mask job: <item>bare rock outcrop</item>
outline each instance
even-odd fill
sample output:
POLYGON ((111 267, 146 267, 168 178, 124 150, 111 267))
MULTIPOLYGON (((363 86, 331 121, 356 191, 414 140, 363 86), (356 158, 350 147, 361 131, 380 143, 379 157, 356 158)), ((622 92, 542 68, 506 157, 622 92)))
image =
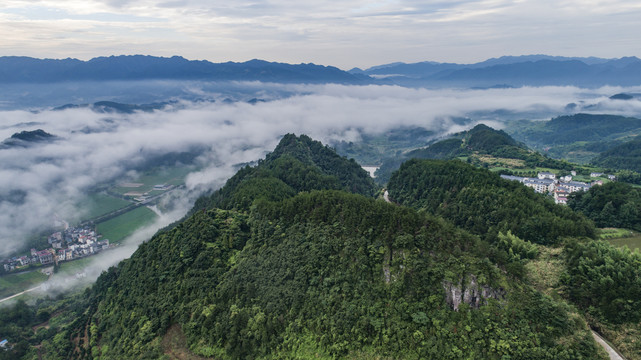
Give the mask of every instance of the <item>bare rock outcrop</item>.
POLYGON ((445 280, 442 282, 445 292, 445 299, 447 304, 453 309, 458 311, 460 304, 465 303, 476 310, 482 305, 486 304, 489 298, 500 300, 504 299, 506 291, 501 288, 495 289, 486 285, 479 285, 476 276, 472 274, 470 274, 467 281, 464 282, 464 279, 460 279, 458 283, 455 284, 449 281, 445 280))

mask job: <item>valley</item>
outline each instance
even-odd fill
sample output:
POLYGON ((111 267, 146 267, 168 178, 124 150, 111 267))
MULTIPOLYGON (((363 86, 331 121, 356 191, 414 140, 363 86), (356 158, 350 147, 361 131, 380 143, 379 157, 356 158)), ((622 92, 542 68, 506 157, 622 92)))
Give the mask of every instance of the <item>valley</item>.
MULTIPOLYGON (((118 82, 80 98, 82 86, 65 83, 58 96, 74 100, 32 109, 0 112, 4 187, 0 194, 0 231, 7 254, 0 280, 0 341, 6 339, 0 358, 97 359, 177 358, 250 359, 297 358, 346 359, 395 358, 552 359, 608 359, 594 333, 609 341, 627 359, 640 359, 641 189, 637 135, 641 132, 638 88, 550 86, 469 86, 468 74, 484 84, 492 71, 573 64, 590 60, 502 59, 424 76, 410 73, 384 79, 328 67, 279 64, 259 61, 219 64, 172 58, 126 56, 86 61, 47 62, 79 71, 101 63, 118 69, 118 82), (155 62, 160 75, 177 66, 192 70, 143 86, 144 78, 129 82, 119 77, 142 76, 145 61, 155 62), (409 88, 397 83, 432 81, 467 86, 463 88, 409 88), (219 83, 206 80, 216 71, 242 70, 219 83), (265 83, 255 79, 284 79, 291 76, 291 82, 265 83), (141 89, 139 101, 116 102, 133 98, 131 89, 141 89), (19 264, 25 258, 37 257, 36 264, 19 264), (99 92, 116 94, 104 100, 99 92), (180 78, 197 74, 199 80, 180 78)), ((73 81, 102 82, 83 70, 73 81)), ((619 64, 603 61, 601 69, 619 64)), ((600 68, 591 62, 584 71, 600 68)))

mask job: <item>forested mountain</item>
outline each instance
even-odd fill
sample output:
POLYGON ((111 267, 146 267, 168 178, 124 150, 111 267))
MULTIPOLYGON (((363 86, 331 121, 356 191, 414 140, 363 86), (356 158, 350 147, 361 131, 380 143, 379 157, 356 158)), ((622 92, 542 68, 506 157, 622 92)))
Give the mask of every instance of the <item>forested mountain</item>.
POLYGON ((0 144, 0 149, 3 149, 15 147, 26 147, 34 145, 41 143, 50 142, 59 138, 41 129, 31 131, 24 131, 14 134, 10 137, 4 140, 0 144))
POLYGON ((594 164, 605 168, 616 169, 623 169, 641 172, 641 137, 636 137, 629 141, 611 148, 605 151, 591 161, 594 164))
POLYGON ((446 139, 434 143, 424 148, 417 149, 396 157, 385 160, 377 172, 377 181, 384 183, 389 179, 392 173, 405 161, 409 159, 452 159, 458 157, 468 157, 470 162, 476 160, 480 165, 479 155, 488 155, 499 158, 522 160, 524 166, 544 166, 556 168, 566 168, 569 164, 545 157, 538 153, 529 150, 526 145, 515 140, 502 130, 496 130, 484 124, 480 124, 469 130, 457 133, 446 139))
MULTIPOLYGON (((70 324, 57 328, 56 333, 42 333, 40 354, 52 359, 79 358, 89 359, 160 358, 177 354, 222 359, 293 358, 498 359, 603 359, 583 320, 571 306, 535 290, 523 280, 523 265, 537 256, 538 247, 508 232, 499 234, 497 242, 492 244, 433 215, 340 190, 317 190, 337 188, 369 195, 374 189, 371 183, 362 183, 354 163, 334 154, 332 150, 305 136, 286 135, 274 151, 256 166, 242 168, 221 190, 200 201, 189 218, 156 234, 128 259, 109 269, 71 307, 88 309, 70 324)), ((490 185, 494 179, 455 161, 456 173, 436 175, 448 183, 457 173, 456 189, 473 178, 490 185)), ((548 214, 560 222, 571 218, 527 201, 544 217, 548 214)), ((0 315, 12 320, 16 312, 35 311, 21 307, 0 315)), ((2 331, 15 331, 18 324, 6 322, 2 331)), ((578 222, 574 227, 586 233, 593 229, 578 222)), ((417 176, 402 169, 399 175, 417 176)), ((426 180, 418 176, 409 183, 426 180)))
MULTIPOLYGON (((594 223, 568 207, 559 206, 519 183, 501 179, 496 173, 456 160, 408 160, 389 181, 389 195, 402 206, 371 198, 377 188, 359 166, 308 136, 285 135, 275 150, 254 166, 241 168, 221 189, 199 200, 189 216, 155 235, 126 260, 101 275, 94 286, 77 297, 60 302, 45 300, 34 308, 21 303, 0 312, 0 333, 10 337, 15 349, 0 353, 0 358, 96 359, 181 358, 247 359, 301 358, 344 359, 505 359, 604 359, 583 318, 610 338, 633 359, 639 358, 638 330, 641 269, 640 256, 596 240, 594 223), (31 331, 47 323, 51 329, 31 331)), ((574 198, 588 217, 593 217, 588 209, 609 201, 620 213, 635 196, 631 187, 615 182, 574 198)), ((456 140, 480 150, 523 149, 521 144, 486 127, 477 128, 478 139, 468 133, 456 140)))
POLYGON ((558 244, 563 236, 583 236, 594 237, 595 231, 593 224, 585 218, 565 207, 559 206, 518 182, 501 179, 499 175, 488 170, 474 167, 457 160, 446 161, 413 159, 404 163, 398 172, 394 173, 388 185, 390 197, 401 204, 418 209, 423 209, 452 221, 457 226, 479 235, 491 242, 495 242, 498 234, 510 232, 522 239, 539 244, 558 244))
POLYGON ((224 186, 210 196, 200 198, 193 209, 198 210, 205 208, 240 209, 247 210, 255 199, 262 198, 273 201, 280 200, 290 197, 301 191, 332 189, 343 190, 367 196, 373 196, 376 190, 376 186, 368 173, 364 170, 352 159, 348 159, 339 155, 332 149, 304 135, 297 137, 291 133, 284 136, 273 152, 269 154, 254 167, 246 166, 226 182, 224 186))
POLYGON ((598 114, 581 114, 561 116, 554 118, 549 121, 538 121, 534 124, 539 126, 525 127, 516 124, 522 131, 514 131, 512 135, 524 142, 546 145, 553 145, 570 144, 579 141, 590 141, 613 140, 631 131, 637 131, 641 130, 641 119, 616 115, 598 114))
POLYGON ((0 57, 0 83, 46 83, 66 81, 109 80, 139 80, 162 79, 230 81, 235 80, 293 83, 340 83, 359 84, 372 82, 368 77, 350 74, 335 67, 310 64, 300 64, 296 65, 255 60, 239 63, 232 62, 220 63, 212 63, 208 61, 192 61, 176 56, 170 58, 138 55, 132 56, 120 56, 100 57, 85 61, 74 59, 41 59, 11 56, 0 57))
POLYGON ((552 157, 566 159, 576 162, 588 163, 599 154, 626 142, 632 137, 641 134, 641 119, 616 115, 579 113, 579 114, 560 116, 547 121, 531 121, 525 120, 508 122, 506 130, 516 139, 525 143, 534 148, 544 150, 552 157))
POLYGON ((487 260, 487 248, 479 239, 430 216, 382 202, 337 191, 304 193, 280 202, 258 201, 250 212, 214 209, 196 213, 174 229, 157 235, 139 248, 132 257, 100 277, 90 294, 91 308, 73 337, 89 339, 75 349, 74 357, 122 358, 159 357, 163 354, 163 337, 169 329, 181 329, 192 353, 223 359, 288 358, 467 358, 490 359, 503 357, 564 359, 599 358, 598 352, 583 323, 577 321, 566 306, 519 284, 487 260))

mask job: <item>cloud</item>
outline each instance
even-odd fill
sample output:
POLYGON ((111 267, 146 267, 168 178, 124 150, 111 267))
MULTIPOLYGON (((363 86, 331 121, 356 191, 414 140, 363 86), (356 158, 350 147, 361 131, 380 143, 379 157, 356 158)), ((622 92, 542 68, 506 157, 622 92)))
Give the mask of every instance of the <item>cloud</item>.
POLYGON ((188 58, 216 61, 241 61, 257 58, 287 62, 312 62, 349 68, 357 66, 362 68, 397 61, 412 62, 430 60, 469 63, 503 55, 547 53, 552 55, 617 57, 634 55, 640 26, 641 5, 636 1, 523 0, 519 1, 498 0, 420 1, 412 0, 378 1, 350 0, 340 2, 321 0, 294 3, 285 0, 228 2, 199 0, 160 1, 148 0, 91 0, 87 1, 21 0, 7 0, 0 12, 0 31, 13 34, 0 47, 4 53, 48 57, 78 57, 83 59, 112 54, 182 55, 188 58))
POLYGON ((161 218, 158 223, 132 238, 129 244, 100 263, 99 269, 131 254, 139 242, 148 238, 156 229, 180 218, 190 207, 195 198, 204 191, 221 186, 235 171, 237 165, 259 159, 274 148, 282 135, 288 133, 305 134, 327 143, 343 140, 358 142, 362 134, 380 134, 398 127, 418 126, 443 134, 464 129, 452 119, 458 117, 472 117, 472 123, 481 121, 495 124, 512 119, 530 118, 543 119, 563 113, 566 105, 572 102, 587 105, 596 104, 595 110, 637 115, 641 114, 641 101, 635 100, 626 102, 609 100, 610 95, 627 90, 639 93, 641 89, 604 88, 593 90, 563 87, 475 90, 444 89, 440 90, 416 89, 387 86, 291 85, 251 83, 230 83, 226 91, 221 84, 189 83, 190 91, 215 102, 179 102, 161 111, 129 114, 99 114, 87 109, 47 110, 36 112, 17 110, 0 112, 0 138, 4 139, 19 131, 40 128, 59 137, 58 141, 29 148, 0 149, 0 253, 0 257, 16 250, 34 230, 50 226, 56 216, 76 221, 84 209, 77 206, 86 193, 100 184, 111 184, 125 179, 151 157, 176 152, 198 151, 198 170, 188 175, 184 192, 175 198, 174 211, 161 218), (230 97, 246 98, 258 97, 270 100, 252 105, 245 102, 227 103, 221 100, 230 97))

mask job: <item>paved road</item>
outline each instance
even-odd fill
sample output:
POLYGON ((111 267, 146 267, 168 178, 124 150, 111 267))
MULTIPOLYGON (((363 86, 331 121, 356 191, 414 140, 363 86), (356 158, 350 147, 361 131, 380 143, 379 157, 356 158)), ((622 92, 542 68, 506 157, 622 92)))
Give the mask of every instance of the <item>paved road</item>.
POLYGON ((593 336, 597 342, 598 343, 602 346, 603 346, 606 351, 608 354, 611 360, 627 360, 623 357, 612 348, 600 335, 593 331, 592 332, 593 336))

